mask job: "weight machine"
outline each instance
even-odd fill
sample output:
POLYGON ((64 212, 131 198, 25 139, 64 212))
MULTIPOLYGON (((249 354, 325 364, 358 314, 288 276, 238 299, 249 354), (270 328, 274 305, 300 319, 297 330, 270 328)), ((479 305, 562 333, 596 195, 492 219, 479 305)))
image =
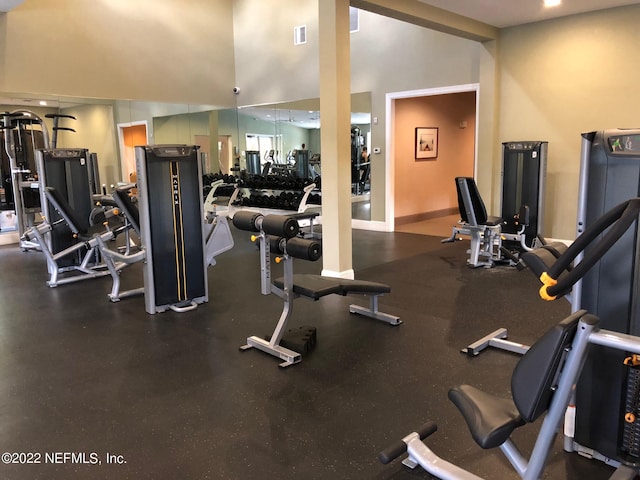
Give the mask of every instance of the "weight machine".
POLYGON ((204 216, 202 196, 202 174, 196 146, 178 145, 136 146, 136 164, 140 229, 142 246, 146 253, 143 267, 145 307, 147 313, 152 314, 170 309, 179 312, 195 309, 198 304, 208 301, 207 266, 205 251, 204 216))
MULTIPOLYGON (((461 412, 476 443, 484 449, 499 447, 522 479, 538 479, 541 475, 556 433, 564 421, 566 426, 582 407, 582 415, 590 413, 588 422, 575 425, 596 433, 598 440, 614 442, 615 458, 607 457, 608 463, 619 467, 613 479, 636 478, 638 471, 637 451, 638 439, 635 424, 639 403, 637 386, 639 374, 640 337, 604 328, 604 321, 584 310, 579 310, 551 330, 526 351, 514 370, 511 383, 512 400, 501 399, 466 385, 451 389, 448 396, 461 412), (546 413, 530 458, 524 458, 510 437, 514 430, 536 420, 546 413), (602 400, 588 402, 594 397, 614 397, 614 406, 604 408, 602 400), (626 403, 617 394, 623 392, 624 372, 628 375, 626 403), (617 362, 606 361, 606 355, 613 355, 617 362), (626 425, 622 432, 617 432, 624 419, 626 425), (622 403, 627 408, 621 412, 622 403), (588 392, 578 395, 586 388, 588 392), (611 430, 618 434, 611 436, 611 430)), ((540 297, 551 301, 570 293, 589 274, 601 274, 602 262, 624 245, 629 233, 636 231, 640 214, 640 198, 634 198, 616 206, 592 222, 568 249, 541 273, 540 297), (572 267, 572 263, 580 256, 582 260, 572 267)), ((382 452, 379 459, 386 464, 407 450, 410 456, 404 463, 412 468, 418 465, 441 479, 479 479, 474 475, 438 457, 421 441, 435 431, 435 425, 430 424, 407 436, 399 443, 382 452)), ((525 261, 533 265, 532 257, 538 256, 535 250, 524 255, 525 261)), ((625 322, 626 318, 610 319, 625 322)), ((542 264, 547 256, 543 251, 542 264)))

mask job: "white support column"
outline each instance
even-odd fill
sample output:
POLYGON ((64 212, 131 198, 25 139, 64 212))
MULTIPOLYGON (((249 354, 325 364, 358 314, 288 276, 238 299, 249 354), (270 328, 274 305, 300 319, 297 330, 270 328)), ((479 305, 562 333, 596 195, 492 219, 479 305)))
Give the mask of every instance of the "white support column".
POLYGON ((351 166, 350 137, 351 118, 350 81, 350 55, 349 0, 320 0, 319 5, 319 43, 320 103, 322 115, 321 143, 322 161, 322 205, 323 275, 353 279, 352 256, 351 205, 351 166))

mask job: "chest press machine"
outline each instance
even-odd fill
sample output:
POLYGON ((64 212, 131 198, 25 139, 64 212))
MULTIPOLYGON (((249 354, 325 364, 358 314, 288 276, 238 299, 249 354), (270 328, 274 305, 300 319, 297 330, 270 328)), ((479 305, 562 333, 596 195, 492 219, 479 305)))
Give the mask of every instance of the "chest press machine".
MULTIPOLYGON (((378 299, 382 295, 391 291, 390 287, 381 283, 293 273, 293 258, 315 261, 321 257, 321 243, 314 239, 305 239, 298 237, 299 227, 297 220, 291 216, 281 215, 266 215, 249 211, 237 211, 233 218, 233 224, 237 229, 259 233, 251 239, 259 242, 261 271, 261 293, 265 295, 274 294, 283 300, 284 306, 278 322, 272 334, 266 339, 255 336, 247 338, 247 344, 241 347, 241 350, 256 348, 285 361, 278 366, 285 367, 301 362, 301 354, 282 345, 288 322, 292 316, 294 299, 300 297, 315 301, 330 294, 349 295, 363 295, 371 297, 369 308, 358 305, 350 305, 349 311, 385 322, 394 326, 402 323, 399 317, 378 311, 378 299), (271 251, 282 256, 276 262, 283 262, 284 277, 272 280, 271 275, 271 251)), ((315 341, 315 329, 311 328, 304 332, 304 342, 310 347, 315 341)))

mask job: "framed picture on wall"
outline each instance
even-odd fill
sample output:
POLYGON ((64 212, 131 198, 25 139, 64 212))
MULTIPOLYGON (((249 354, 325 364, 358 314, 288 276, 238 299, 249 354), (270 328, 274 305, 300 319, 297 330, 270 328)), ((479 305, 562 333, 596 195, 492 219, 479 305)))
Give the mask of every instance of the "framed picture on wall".
POLYGON ((417 127, 415 130, 415 159, 417 160, 438 158, 438 127, 417 127))

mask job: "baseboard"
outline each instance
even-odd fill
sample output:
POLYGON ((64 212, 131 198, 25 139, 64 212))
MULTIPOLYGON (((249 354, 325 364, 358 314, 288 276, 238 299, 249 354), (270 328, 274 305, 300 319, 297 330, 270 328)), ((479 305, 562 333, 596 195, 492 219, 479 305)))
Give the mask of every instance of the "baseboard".
POLYGON ((444 209, 428 212, 419 213, 395 218, 395 225, 398 226, 432 219, 452 215, 457 214, 459 211, 458 207, 453 207, 444 209))
POLYGON ((385 222, 377 221, 360 220, 356 219, 352 219, 352 229, 385 232, 391 232, 392 230, 388 228, 387 224, 385 222))
POLYGON ((4 245, 17 244, 19 241, 19 236, 17 231, 13 231, 15 232, 3 232, 0 236, 0 245, 4 245))
POLYGON ((355 277, 354 270, 352 269, 340 272, 323 269, 321 273, 322 276, 333 277, 333 278, 354 279, 355 277))

